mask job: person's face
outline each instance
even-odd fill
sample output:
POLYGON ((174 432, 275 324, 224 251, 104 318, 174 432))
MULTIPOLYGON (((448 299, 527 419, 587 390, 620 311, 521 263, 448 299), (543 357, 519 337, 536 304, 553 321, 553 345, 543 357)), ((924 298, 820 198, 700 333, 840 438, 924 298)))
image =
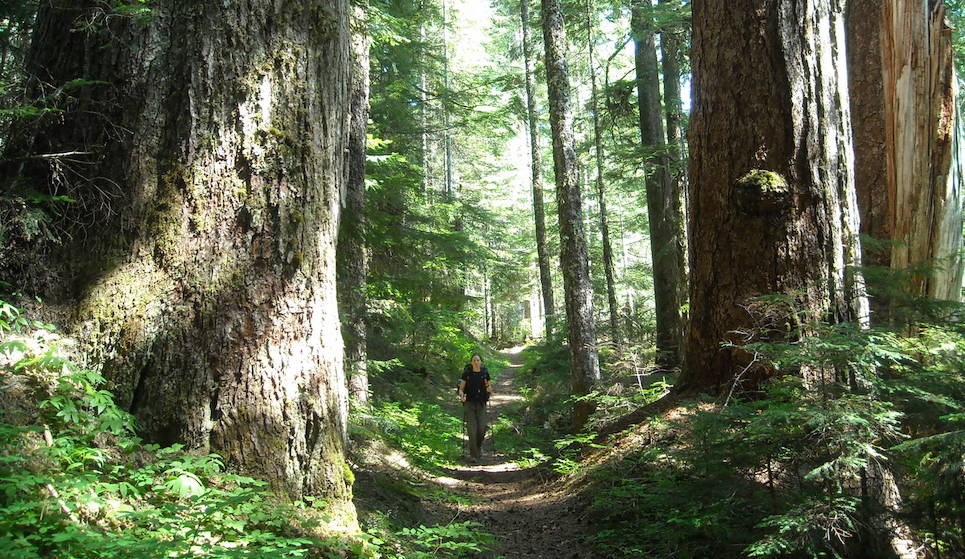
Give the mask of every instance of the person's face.
POLYGON ((471 359, 471 365, 475 368, 479 368, 481 365, 481 359, 478 355, 474 355, 471 359))

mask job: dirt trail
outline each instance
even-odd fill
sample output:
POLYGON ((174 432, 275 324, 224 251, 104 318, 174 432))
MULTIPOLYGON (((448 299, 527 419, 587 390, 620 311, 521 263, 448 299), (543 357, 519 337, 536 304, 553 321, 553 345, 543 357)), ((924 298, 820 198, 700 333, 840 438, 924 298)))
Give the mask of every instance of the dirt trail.
MULTIPOLYGON (((440 478, 439 482, 453 487, 471 496, 471 504, 451 505, 453 518, 458 521, 471 520, 482 524, 485 530, 496 535, 496 550, 485 557, 522 558, 584 559, 594 557, 586 545, 580 505, 551 481, 543 480, 537 470, 524 470, 500 452, 498 439, 495 443, 487 437, 483 447, 484 455, 480 465, 465 465, 448 473, 450 477, 440 478)), ((489 407, 490 424, 494 423, 501 413, 522 400, 515 385, 516 372, 523 365, 519 347, 504 352, 512 364, 498 375, 489 407)))

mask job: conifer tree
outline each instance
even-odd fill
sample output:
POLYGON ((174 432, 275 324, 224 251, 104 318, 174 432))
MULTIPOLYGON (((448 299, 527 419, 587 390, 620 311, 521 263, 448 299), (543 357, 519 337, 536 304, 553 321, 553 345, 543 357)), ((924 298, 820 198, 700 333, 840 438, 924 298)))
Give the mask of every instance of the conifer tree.
POLYGON ((665 367, 673 367, 679 364, 683 319, 681 312, 684 303, 683 290, 686 284, 683 230, 683 204, 680 183, 673 180, 670 167, 672 163, 667 147, 664 126, 665 113, 661 101, 655 25, 652 7, 649 1, 632 5, 631 28, 636 44, 635 58, 641 141, 648 154, 649 171, 646 181, 646 187, 654 281, 654 301, 656 320, 657 363, 665 367))
MULTIPOLYGON (((576 155, 568 67, 566 59, 566 35, 563 16, 559 0, 542 0, 542 19, 553 144, 554 165, 559 218, 561 247, 560 262, 562 270, 571 361, 571 378, 572 390, 575 395, 587 394, 600 378, 593 311, 593 295, 589 272, 587 249, 583 228, 582 199, 577 171, 578 163, 576 155)), ((585 401, 578 404, 574 416, 574 426, 577 431, 586 421, 593 408, 585 401)))
POLYGON ((347 402, 336 299, 335 246, 340 196, 345 185, 350 83, 349 10, 347 1, 158 2, 138 17, 109 14, 100 0, 41 2, 28 67, 34 101, 53 110, 7 146, 6 160, 21 160, 20 181, 11 187, 40 189, 49 196, 66 194, 78 202, 53 220, 65 243, 45 246, 18 278, 39 280, 17 286, 70 315, 92 363, 101 363, 119 402, 136 416, 140 432, 147 440, 219 453, 229 465, 271 481, 292 495, 315 494, 344 499, 349 493, 344 464, 347 402))

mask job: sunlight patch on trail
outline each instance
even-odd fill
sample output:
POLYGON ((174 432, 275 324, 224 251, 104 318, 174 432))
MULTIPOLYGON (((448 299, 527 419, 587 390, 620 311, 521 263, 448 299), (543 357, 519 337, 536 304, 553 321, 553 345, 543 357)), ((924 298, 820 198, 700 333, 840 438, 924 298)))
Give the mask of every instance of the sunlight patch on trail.
POLYGON ((523 397, 517 393, 511 393, 495 392, 490 398, 490 406, 500 406, 509 403, 522 401, 523 397))

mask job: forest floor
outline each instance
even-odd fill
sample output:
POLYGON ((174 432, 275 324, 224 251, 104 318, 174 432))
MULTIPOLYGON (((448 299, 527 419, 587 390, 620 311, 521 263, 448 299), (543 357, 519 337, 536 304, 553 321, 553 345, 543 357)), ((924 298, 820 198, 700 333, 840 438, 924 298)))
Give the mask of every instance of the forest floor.
MULTIPOLYGON (((438 482, 466 494, 469 498, 461 502, 447 504, 453 521, 474 521, 482 525, 482 529, 495 535, 495 550, 485 557, 524 558, 582 559, 594 556, 586 544, 585 526, 581 516, 585 506, 572 494, 567 494, 562 484, 553 481, 546 471, 534 468, 522 469, 499 449, 498 442, 486 437, 483 448, 483 458, 478 465, 466 464, 447 472, 447 477, 438 478, 438 482)), ((516 373, 522 366, 521 348, 513 348, 504 353, 511 365, 497 375, 489 408, 490 426, 502 415, 523 402, 515 383, 516 373)))

